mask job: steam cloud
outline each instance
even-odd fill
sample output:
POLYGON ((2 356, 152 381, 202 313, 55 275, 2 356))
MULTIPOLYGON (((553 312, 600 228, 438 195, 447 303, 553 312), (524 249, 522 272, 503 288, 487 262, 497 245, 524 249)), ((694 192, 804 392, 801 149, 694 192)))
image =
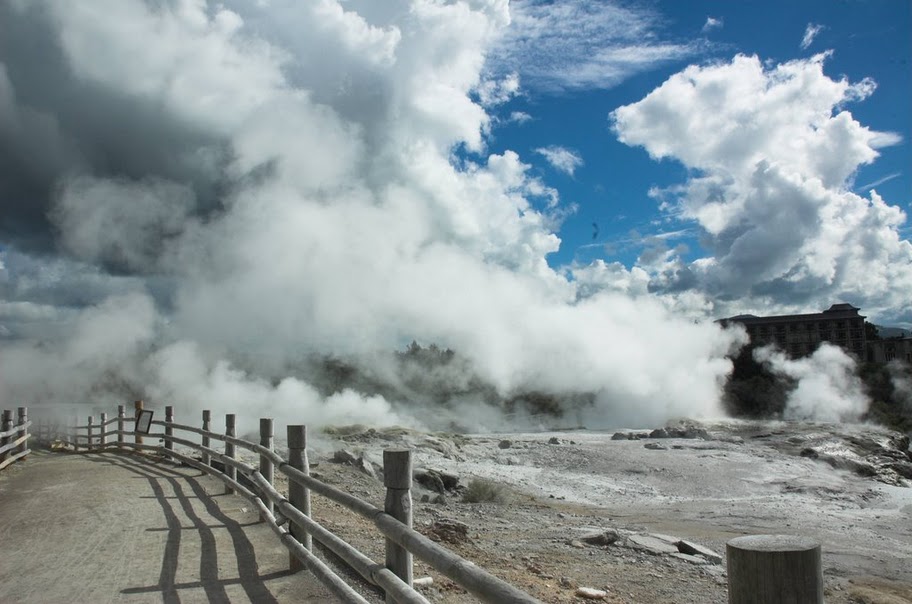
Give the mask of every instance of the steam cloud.
MULTIPOLYGON (((674 291, 654 296, 655 266, 627 268, 604 263, 556 272, 545 260, 561 243, 553 231, 561 213, 558 194, 536 178, 516 153, 485 154, 485 139, 492 126, 491 107, 511 97, 519 85, 515 72, 491 77, 485 63, 511 26, 508 3, 353 2, 275 0, 262 7, 240 2, 105 0, 89 3, 13 1, 0 5, 0 151, 11 167, 0 182, 0 335, 3 339, 0 399, 4 405, 90 402, 111 405, 133 395, 191 410, 207 408, 321 424, 351 422, 437 426, 456 420, 469 429, 495 426, 504 419, 482 400, 454 399, 435 409, 348 388, 322 394, 305 367, 314 353, 347 360, 388 381, 398 381, 387 354, 414 339, 455 349, 465 362, 442 378, 456 383, 478 377, 505 397, 532 390, 565 396, 592 395, 572 419, 593 426, 656 423, 675 416, 719 416, 719 393, 732 364, 725 357, 744 343, 744 332, 723 330, 704 318, 713 307, 700 292, 674 291)), ((730 280, 741 259, 735 246, 705 271, 714 284, 730 280)), ((869 206, 887 238, 900 217, 873 196, 869 206)), ((732 220, 711 228, 708 206, 689 206, 691 214, 717 234, 732 220)), ((633 123, 617 110, 618 132, 636 144, 633 123)), ((527 26, 541 12, 524 3, 527 26)), ((894 240, 891 259, 909 252, 894 240)), ((826 351, 818 361, 843 363, 826 351)), ((856 163, 874 158, 859 151, 856 163)))
POLYGON ((782 352, 770 347, 757 348, 754 352, 755 359, 768 365, 774 374, 787 377, 796 381, 796 387, 789 394, 783 415, 784 419, 814 420, 831 422, 858 421, 868 409, 870 402, 861 380, 855 372, 855 360, 838 347, 823 343, 811 356, 799 359, 789 359, 782 352))

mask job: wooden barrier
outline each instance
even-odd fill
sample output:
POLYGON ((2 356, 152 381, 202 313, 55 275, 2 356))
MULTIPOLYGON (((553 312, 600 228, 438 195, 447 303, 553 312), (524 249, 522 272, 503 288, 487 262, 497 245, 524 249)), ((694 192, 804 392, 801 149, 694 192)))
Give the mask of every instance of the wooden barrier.
MULTIPOLYGON (((412 501, 410 492, 412 484, 412 462, 410 450, 398 450, 388 449, 383 451, 384 473, 384 484, 386 488, 385 512, 411 529, 413 520, 412 513, 412 501)), ((412 570, 413 564, 412 555, 406 548, 387 537, 386 542, 386 566, 407 585, 411 586, 413 581, 412 570)), ((390 604, 395 601, 388 597, 386 602, 390 604)))
MULTIPOLYGON (((316 540, 366 580, 384 591, 387 602, 403 604, 428 604, 427 600, 412 588, 413 557, 419 558, 483 602, 502 604, 539 602, 532 597, 427 538, 412 528, 412 462, 410 450, 384 450, 384 483, 387 495, 382 509, 310 476, 306 448, 306 426, 287 426, 288 461, 274 450, 274 427, 272 418, 260 418, 260 444, 237 438, 236 415, 226 414, 224 434, 210 431, 211 412, 203 411, 203 428, 174 423, 172 407, 167 407, 164 421, 153 421, 152 425, 164 428, 162 433, 150 433, 149 437, 164 440, 164 445, 145 444, 140 435, 135 435, 135 443, 124 442, 125 431, 121 417, 95 424, 92 418, 67 439, 76 449, 81 438, 78 430, 87 430, 85 440, 90 450, 115 451, 121 448, 143 452, 153 452, 173 461, 196 468, 221 480, 228 492, 247 498, 288 550, 292 570, 306 568, 342 601, 363 604, 367 601, 313 554, 312 540, 316 540), (311 518, 311 492, 320 495, 371 521, 386 541, 386 561, 380 565, 311 518), (276 470, 286 475, 289 485, 287 498, 273 487, 276 470), (256 468, 238 458, 237 448, 245 449, 260 457, 256 468), (175 430, 199 435, 198 441, 175 436, 175 430), (200 460, 189 456, 175 446, 186 447, 199 454, 200 460), (224 442, 224 453, 209 446, 212 440, 224 442), (97 447, 92 447, 92 435, 97 426, 100 434, 97 447), (107 432, 106 425, 117 421, 117 430, 107 432), (118 435, 116 446, 107 440, 108 435, 118 435), (242 485, 238 472, 246 479, 242 485)), ((137 416, 144 403, 136 401, 137 416)))
POLYGON ((727 544, 727 566, 730 604, 823 604, 823 580, 820 545, 812 539, 786 535, 753 535, 732 539, 727 544))
MULTIPOLYGON (((306 448, 306 427, 302 425, 288 425, 287 430, 287 442, 289 463, 291 467, 309 476, 309 466, 306 448)), ((289 503, 306 517, 311 516, 311 508, 310 491, 297 481, 289 481, 288 494, 289 503)), ((312 536, 296 522, 290 529, 291 534, 308 550, 312 550, 312 536)), ((290 555, 290 568, 297 571, 301 568, 300 563, 294 555, 290 555)))
POLYGON ((31 452, 29 445, 29 440, 32 436, 29 430, 32 423, 28 418, 28 407, 18 407, 17 412, 17 419, 14 424, 12 410, 3 410, 0 425, 0 471, 17 461, 26 459, 31 452))

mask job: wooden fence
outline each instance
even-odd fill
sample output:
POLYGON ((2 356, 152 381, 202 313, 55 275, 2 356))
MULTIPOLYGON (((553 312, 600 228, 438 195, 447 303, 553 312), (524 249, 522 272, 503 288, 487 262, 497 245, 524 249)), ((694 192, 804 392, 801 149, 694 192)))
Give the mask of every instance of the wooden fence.
POLYGON ((32 424, 28 419, 28 411, 26 407, 18 407, 17 412, 17 422, 13 425, 13 414, 11 410, 2 410, 2 425, 0 425, 0 471, 20 459, 26 458, 31 453, 28 442, 30 437, 29 428, 32 424))
MULTIPOLYGON (((367 600, 313 553, 313 539, 335 554, 369 583, 385 591, 386 603, 427 604, 427 600, 412 587, 412 559, 417 557, 482 601, 494 604, 539 602, 532 597, 429 539, 412 528, 412 451, 407 449, 386 449, 383 454, 383 474, 386 491, 385 505, 382 509, 310 476, 306 447, 307 434, 305 425, 287 425, 288 460, 282 458, 274 449, 273 419, 260 418, 260 443, 254 443, 236 437, 236 415, 225 415, 225 433, 211 431, 211 411, 202 411, 202 427, 174 423, 173 407, 165 407, 165 419, 150 422, 164 430, 146 435, 134 433, 134 422, 142 408, 142 400, 134 404, 134 416, 127 419, 124 405, 119 405, 116 418, 101 412, 98 422, 90 415, 85 424, 73 426, 64 441, 77 451, 85 450, 89 452, 127 450, 151 451, 214 476, 225 483, 226 491, 245 496, 258 510, 260 515, 290 552, 290 565, 293 570, 305 567, 343 602, 367 604, 367 600), (322 526, 311 517, 310 497, 314 492, 371 521, 386 541, 386 563, 379 564, 322 526), (245 464, 235 455, 238 447, 259 455, 258 468, 245 464), (288 478, 288 497, 283 495, 273 487, 276 470, 288 478), (200 459, 175 451, 176 444, 198 452, 200 459), (213 449, 212 440, 224 443, 224 451, 213 449), (146 444, 143 439, 163 441, 163 445, 146 444), (175 432, 191 433, 192 437, 175 436, 175 432)), ((28 424, 22 420, 19 429, 24 431, 28 424)))

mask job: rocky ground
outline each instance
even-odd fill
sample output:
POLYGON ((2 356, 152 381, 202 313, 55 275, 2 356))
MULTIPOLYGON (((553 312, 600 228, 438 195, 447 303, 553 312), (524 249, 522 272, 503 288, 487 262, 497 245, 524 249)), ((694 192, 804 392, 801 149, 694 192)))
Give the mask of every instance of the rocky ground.
MULTIPOLYGON (((352 428, 332 431, 317 442, 311 457, 313 474, 381 507, 384 495, 379 465, 384 447, 411 447, 415 452, 414 527, 482 567, 547 602, 580 602, 598 598, 605 602, 726 603, 725 542, 744 534, 792 534, 812 537, 822 544, 826 601, 892 604, 912 601, 912 459, 906 436, 866 426, 730 422, 704 425, 675 425, 662 430, 610 433, 586 431, 475 435, 425 434, 402 430, 377 431, 352 428), (467 502, 478 494, 493 501, 467 502)), ((313 517, 379 561, 383 560, 382 542, 369 524, 319 496, 314 496, 313 517)), ((415 577, 431 577, 431 583, 420 588, 432 602, 461 603, 475 600, 438 573, 416 560, 415 577)))

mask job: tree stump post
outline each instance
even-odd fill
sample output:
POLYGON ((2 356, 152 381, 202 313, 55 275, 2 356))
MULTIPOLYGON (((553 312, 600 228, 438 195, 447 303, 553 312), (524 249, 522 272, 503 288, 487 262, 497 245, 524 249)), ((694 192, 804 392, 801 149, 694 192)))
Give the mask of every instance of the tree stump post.
MULTIPOLYGON (((289 465, 305 474, 309 474, 309 465, 306 447, 306 425, 288 425, 287 430, 288 455, 289 465)), ((289 503, 309 517, 311 512, 310 490, 297 482, 289 479, 289 503)), ((303 544, 307 550, 312 551, 312 539, 311 535, 292 522, 289 529, 293 537, 303 544)), ((304 566, 296 556, 289 553, 289 564, 292 571, 302 570, 304 566)))
MULTIPOLYGON (((173 442, 170 437, 173 436, 173 429, 172 425, 174 420, 173 410, 173 406, 165 406, 165 433, 164 446, 167 451, 173 451, 173 442)), ((166 454, 167 459, 173 459, 173 457, 166 454)))
MULTIPOLYGON (((0 431, 5 432, 12 429, 12 410, 2 410, 2 423, 0 423, 0 431)), ((10 437, 5 436, 0 439, 0 447, 7 445, 10 441, 10 437)), ((4 461, 9 456, 9 452, 0 453, 0 462, 4 461)))
MULTIPOLYGON (((235 414, 226 414, 226 436, 231 437, 235 437, 236 427, 236 418, 235 414)), ((235 459, 235 444, 226 441, 225 446, 225 455, 230 458, 235 459)), ((236 480, 237 476, 236 468, 226 463, 225 468, 225 474, 231 479, 236 480)), ((233 494, 234 490, 230 487, 226 486, 225 494, 233 494)))
POLYGON ((138 400, 134 402, 134 440, 135 444, 143 444, 143 436, 136 431, 136 423, 138 422, 140 415, 144 408, 144 404, 142 400, 138 400))
MULTIPOLYGON (((17 411, 18 417, 18 424, 22 427, 20 431, 20 437, 26 437, 29 433, 29 429, 23 425, 28 421, 28 411, 27 407, 18 407, 17 411)), ((17 453, 22 453, 28 451, 28 437, 17 447, 17 453)), ((23 460, 27 458, 27 456, 22 458, 23 460)))
POLYGON ((120 404, 122 405, 118 405, 118 417, 117 426, 118 434, 117 438, 118 448, 122 450, 125 439, 124 435, 125 423, 125 405, 120 404))
MULTIPOLYGON (((384 473, 384 484, 386 488, 385 506, 384 511, 404 524, 411 528, 413 523, 412 510, 412 500, 410 491, 412 483, 412 451, 407 449, 387 449, 383 451, 384 473)), ((413 565, 412 554, 388 538, 386 538, 386 566, 409 586, 413 584, 413 565)), ((386 600, 387 604, 392 604, 395 600, 388 594, 386 600)))
POLYGON ((820 544, 810 538, 786 535, 753 535, 732 539, 727 544, 727 565, 729 592, 729 604, 823 604, 823 581, 820 544))
POLYGON ((99 445, 101 449, 105 448, 107 443, 106 430, 107 413, 100 413, 100 424, 99 445))
MULTIPOLYGON (((272 451, 274 443, 274 427, 272 418, 260 418, 260 445, 272 451)), ((259 471, 269 484, 274 484, 274 463, 266 456, 261 453, 259 463, 259 471)), ((271 499, 264 494, 260 498, 270 513, 274 513, 274 505, 271 499)))
MULTIPOLYGON (((202 410, 202 430, 208 432, 211 428, 211 410, 202 410)), ((210 447, 210 437, 206 435, 202 435, 201 440, 201 445, 206 448, 210 447)), ((204 465, 210 465, 210 455, 204 451, 201 456, 201 460, 204 465)))
POLYGON ((79 441, 80 436, 78 427, 79 421, 78 416, 72 416, 72 441, 74 452, 78 452, 80 448, 79 441))

